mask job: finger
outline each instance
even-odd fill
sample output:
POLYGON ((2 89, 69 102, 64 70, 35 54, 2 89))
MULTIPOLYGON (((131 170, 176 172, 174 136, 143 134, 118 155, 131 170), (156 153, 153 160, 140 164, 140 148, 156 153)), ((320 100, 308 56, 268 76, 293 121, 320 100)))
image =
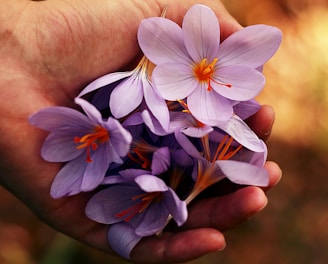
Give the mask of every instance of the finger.
POLYGON ((269 138, 275 118, 275 114, 273 109, 272 107, 267 105, 263 105, 259 111, 254 115, 246 120, 247 123, 253 130, 261 139, 266 140, 269 138))
POLYGON ((190 229, 204 227, 212 227, 221 230, 227 230, 232 228, 248 219, 255 214, 262 210, 267 205, 267 198, 263 190, 258 187, 250 186, 237 190, 237 191, 227 195, 214 198, 206 199, 197 201, 190 207, 188 219, 186 223, 183 227, 185 229, 190 229))
POLYGON ((202 228, 198 229, 190 230, 176 233, 165 233, 160 237, 153 236, 142 239, 131 252, 131 258, 134 262, 141 263, 180 263, 192 260, 208 253, 224 249, 225 245, 225 240, 223 234, 216 229, 206 228, 202 228))
POLYGON ((268 187, 261 188, 265 191, 267 191, 269 190, 279 183, 280 180, 282 176, 282 172, 280 168, 277 163, 271 161, 267 161, 264 167, 268 170, 269 176, 269 182, 268 187))

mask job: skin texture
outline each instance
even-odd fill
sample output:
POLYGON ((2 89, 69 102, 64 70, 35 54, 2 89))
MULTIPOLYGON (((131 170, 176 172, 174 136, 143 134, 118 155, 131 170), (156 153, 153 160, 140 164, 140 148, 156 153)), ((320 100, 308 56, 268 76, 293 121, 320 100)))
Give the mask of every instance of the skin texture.
MULTIPOLYGON (((96 223, 86 218, 84 211, 85 205, 91 194, 85 193, 70 197, 55 200, 50 197, 49 192, 52 181, 62 164, 45 162, 40 156, 40 149, 46 133, 28 124, 27 120, 30 115, 41 108, 55 105, 72 106, 74 98, 85 85, 104 74, 115 71, 130 69, 141 55, 135 37, 138 25, 143 18, 160 15, 165 5, 169 6, 166 17, 180 23, 184 14, 189 7, 200 1, 188 0, 181 1, 127 0, 112 1, 104 0, 52 0, 41 1, 11 0, 0 3, 0 55, 1 59, 0 72, 0 149, 1 153, 0 170, 0 184, 10 191, 30 208, 45 222, 55 229, 89 245, 114 255, 107 242, 107 226, 96 223)), ((270 186, 265 190, 255 187, 246 187, 220 197, 205 198, 192 204, 189 219, 181 229, 165 233, 160 238, 152 237, 143 240, 133 249, 131 257, 134 262, 147 263, 160 263, 181 262, 191 260, 209 252, 223 249, 225 245, 224 237, 221 232, 232 228, 264 208, 267 202, 265 192, 279 181, 281 172, 277 164, 269 161, 266 165, 270 175, 270 186)), ((274 118, 273 109, 268 106, 263 106, 259 113, 248 121, 261 138, 267 138, 270 133, 274 118)), ((223 39, 241 27, 229 14, 219 1, 210 0, 201 2, 212 8, 220 19, 223 39)))

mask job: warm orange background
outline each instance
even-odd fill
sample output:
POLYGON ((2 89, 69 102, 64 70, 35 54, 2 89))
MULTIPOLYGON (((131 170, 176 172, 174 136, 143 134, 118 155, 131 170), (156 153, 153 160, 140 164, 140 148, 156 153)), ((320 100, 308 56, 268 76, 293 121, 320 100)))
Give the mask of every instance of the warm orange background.
MULTIPOLYGON (((264 211, 237 229, 227 232, 227 248, 222 252, 214 253, 188 263, 191 264, 217 264, 321 264, 328 263, 328 99, 328 1, 321 0, 224 0, 229 11, 244 25, 263 23, 273 25, 282 29, 284 36, 282 46, 276 55, 266 66, 264 71, 267 77, 267 85, 264 91, 258 98, 261 103, 273 105, 276 112, 276 123, 269 143, 269 158, 279 163, 283 170, 283 178, 280 184, 268 194, 270 202, 264 211)), ((86 247, 54 231, 40 222, 29 210, 4 190, 0 188, 0 264, 78 264, 126 263, 86 247)))

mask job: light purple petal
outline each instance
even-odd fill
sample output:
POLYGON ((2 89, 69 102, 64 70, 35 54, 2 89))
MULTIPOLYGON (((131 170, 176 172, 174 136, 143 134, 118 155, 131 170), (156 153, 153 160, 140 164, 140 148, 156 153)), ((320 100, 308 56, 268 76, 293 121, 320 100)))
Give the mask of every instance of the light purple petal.
POLYGON ((187 105, 193 116, 201 122, 211 126, 211 125, 215 124, 219 121, 227 120, 231 117, 233 113, 233 109, 231 103, 225 98, 218 94, 214 91, 208 91, 206 83, 201 85, 203 86, 199 86, 192 94, 188 96, 187 101, 187 105))
POLYGON ((41 154, 42 158, 48 161, 55 162, 65 162, 74 159, 80 155, 85 152, 85 150, 76 148, 78 145, 73 141, 74 135, 70 134, 60 133, 50 133, 44 143, 41 150, 41 154))
POLYGON ((212 10, 208 7, 203 5, 195 5, 189 9, 185 16, 183 20, 182 26, 183 38, 187 49, 190 55, 195 62, 199 62, 205 58, 210 62, 216 57, 218 56, 219 45, 220 41, 220 30, 218 20, 216 16, 212 10))
POLYGON ((248 118, 253 115, 260 110, 261 106, 260 105, 257 101, 253 100, 248 100, 250 101, 243 101, 238 103, 233 107, 234 111, 234 113, 238 116, 243 120, 247 119, 248 118))
POLYGON ((131 181, 135 181, 133 180, 138 176, 148 174, 150 174, 150 172, 145 170, 135 169, 125 169, 127 170, 123 170, 119 172, 121 176, 131 181))
POLYGON ((182 130, 183 133, 191 137, 193 137, 200 138, 205 136, 214 130, 213 129, 213 128, 209 126, 205 125, 202 127, 189 127, 185 129, 182 130))
POLYGON ((108 149, 107 147, 108 153, 109 162, 112 163, 122 164, 123 162, 122 158, 121 160, 121 155, 119 155, 118 151, 117 153, 117 148, 113 147, 113 145, 111 144, 112 140, 111 142, 110 140, 109 147, 108 149))
POLYGON ((187 55, 187 51, 184 45, 181 28, 177 24, 170 20, 165 18, 159 17, 152 17, 144 20, 140 23, 138 31, 138 38, 139 44, 143 52, 150 61, 157 65, 169 62, 179 62, 185 64, 190 64, 190 59, 187 55))
POLYGON ((150 130, 150 131, 156 135, 161 136, 167 135, 170 132, 163 128, 157 119, 155 119, 153 115, 146 110, 144 110, 141 115, 144 123, 150 130))
POLYGON ((83 110, 86 114, 92 123, 97 124, 101 124, 102 122, 102 118, 101 114, 94 105, 83 99, 76 97, 75 99, 75 103, 81 106, 83 110))
POLYGON ((254 26, 249 26, 231 35, 225 40, 220 44, 219 54, 220 64, 225 66, 230 65, 242 65, 254 68, 256 68, 264 64, 268 60, 272 57, 277 50, 281 42, 282 36, 281 31, 277 28, 265 25, 252 25, 254 26))
POLYGON ((171 131, 179 130, 181 131, 185 134, 191 137, 197 137, 199 138, 204 136, 211 132, 213 128, 207 125, 203 124, 201 125, 197 124, 196 120, 190 113, 180 112, 171 112, 170 132, 171 131))
POLYGON ((119 156, 122 157, 126 156, 130 148, 130 145, 132 141, 132 137, 130 133, 121 125, 119 121, 115 119, 110 117, 107 121, 106 126, 107 126, 109 131, 110 131, 110 143, 119 156))
POLYGON ((181 111, 177 112, 172 112, 171 110, 170 115, 170 127, 169 131, 172 131, 184 129, 188 127, 196 125, 195 124, 195 120, 191 114, 190 113, 186 113, 181 111))
POLYGON ((162 230, 164 228, 169 215, 169 213, 166 207, 164 206, 163 201, 159 202, 152 202, 147 209, 143 213, 143 219, 140 223, 135 230, 135 233, 140 236, 148 236, 153 235, 158 232, 162 230))
POLYGON ((234 115, 230 120, 226 122, 218 123, 218 127, 234 138, 235 142, 236 141, 248 149, 252 151, 259 152, 263 152, 265 149, 262 142, 254 132, 254 131, 250 129, 246 123, 241 119, 238 116, 234 115))
POLYGON ((137 112, 132 114, 127 117, 127 119, 123 121, 122 125, 125 127, 132 126, 134 126, 139 125, 144 123, 142 122, 144 122, 142 117, 141 112, 137 112))
POLYGON ((135 234, 134 230, 129 224, 125 223, 118 223, 111 226, 110 226, 108 234, 108 240, 111 247, 111 248, 121 256, 129 260, 131 252, 133 249, 142 238, 142 237, 135 234))
POLYGON ((110 186, 110 187, 100 191, 93 196, 91 198, 87 204, 85 211, 87 216, 91 219, 99 223, 108 224, 118 223, 119 222, 124 221, 125 217, 130 216, 128 215, 120 217, 116 215, 134 206, 139 202, 132 199, 132 198, 143 193, 138 186, 134 184, 122 183, 122 184, 110 186))
POLYGON ((85 87, 82 91, 77 97, 81 97, 87 94, 88 93, 98 89, 107 85, 113 83, 117 81, 128 77, 132 75, 133 73, 133 71, 128 71, 130 72, 121 72, 111 73, 98 78, 85 87))
POLYGON ((94 189, 99 186, 102 182, 104 178, 109 165, 111 159, 107 144, 102 144, 100 145, 99 145, 97 150, 95 151, 91 157, 92 161, 88 163, 85 171, 83 175, 83 178, 81 186, 81 190, 84 191, 90 191, 94 189))
POLYGON ((267 170, 262 167, 256 166, 245 162, 241 162, 232 160, 219 160, 215 162, 220 168, 226 177, 231 181, 238 184, 259 186, 263 187, 268 186, 269 180, 269 176, 267 170))
POLYGON ((152 174, 157 175, 158 175, 166 171, 170 165, 171 162, 170 157, 170 151, 168 147, 162 147, 158 149, 153 153, 153 155, 151 167, 152 174))
POLYGON ((229 99, 240 101, 244 101, 252 99, 257 96, 264 86, 265 84, 265 78, 260 72, 255 69, 250 68, 241 66, 228 66, 226 67, 221 67, 216 70, 213 77, 214 81, 211 82, 211 85, 214 90, 221 95, 229 99), (227 87, 223 85, 217 84, 215 81, 222 83, 229 84, 233 87, 227 87))
POLYGON ((200 160, 201 156, 198 150, 197 149, 190 141, 187 137, 188 136, 184 135, 181 131, 175 131, 175 137, 178 142, 183 149, 191 156, 200 160))
POLYGON ((155 88, 158 92, 162 98, 173 101, 183 99, 192 93, 196 88, 198 83, 196 79, 193 75, 191 66, 178 63, 167 63, 158 66, 153 70, 152 78, 155 88))
POLYGON ((130 77, 124 80, 113 90, 111 94, 109 103, 111 111, 114 117, 121 118, 127 115, 137 108, 140 104, 143 98, 143 84, 141 76, 140 77, 137 72, 130 77))
POLYGON ((152 86, 149 81, 145 81, 144 83, 143 81, 144 97, 145 101, 148 107, 151 112, 161 125, 162 126, 164 130, 168 130, 170 121, 168 108, 166 103, 164 99, 162 98, 157 94, 152 86))
POLYGON ((174 191, 170 188, 169 187, 169 191, 164 193, 165 198, 164 201, 169 211, 173 218, 179 226, 180 226, 185 223, 188 217, 188 212, 186 203, 179 198, 174 191))
POLYGON ((86 167, 85 159, 80 157, 69 162, 59 171, 54 180, 51 186, 50 194, 54 198, 58 198, 66 196, 73 195, 80 193, 81 191, 82 176, 86 167))
POLYGON ((263 147, 263 152, 254 152, 250 160, 249 161, 250 164, 263 167, 267 159, 268 152, 266 144, 261 140, 263 147))
POLYGON ((135 181, 143 191, 148 192, 163 192, 168 190, 168 188, 164 181, 157 177, 152 175, 150 175, 144 174, 146 175, 142 175, 135 177, 135 181))
POLYGON ((54 107, 50 107, 44 108, 30 116, 29 119, 29 123, 37 127, 48 131, 52 131, 65 128, 66 129, 82 130, 89 129, 92 125, 87 116, 73 109, 67 107, 58 106, 54 107))

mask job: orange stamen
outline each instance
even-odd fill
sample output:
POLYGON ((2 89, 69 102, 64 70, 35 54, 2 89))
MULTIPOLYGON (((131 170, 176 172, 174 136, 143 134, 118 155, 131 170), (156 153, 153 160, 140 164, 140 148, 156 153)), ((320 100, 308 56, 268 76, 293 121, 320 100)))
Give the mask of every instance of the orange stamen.
POLYGON ((128 157, 135 162, 139 164, 144 169, 145 169, 150 166, 150 160, 146 157, 145 157, 141 151, 137 149, 134 149, 133 151, 136 155, 138 157, 133 156, 133 154, 132 153, 128 153, 128 157))
POLYGON ((109 134, 107 130, 101 126, 97 126, 94 128, 94 132, 87 134, 82 137, 74 137, 74 142, 78 144, 79 144, 76 148, 76 149, 80 149, 85 148, 87 156, 86 159, 87 162, 92 162, 91 155, 91 150, 96 151, 98 147, 98 144, 106 143, 109 139, 109 134))
POLYGON ((214 163, 217 160, 226 160, 231 159, 234 155, 238 153, 242 147, 242 145, 240 145, 236 148, 232 150, 231 149, 231 145, 233 141, 233 137, 226 135, 225 135, 218 146, 212 162, 214 163))
POLYGON ((142 200, 131 207, 120 212, 115 215, 118 219, 119 218, 125 217, 123 221, 128 222, 135 216, 139 213, 139 214, 146 210, 151 203, 154 202, 160 202, 162 199, 162 193, 160 192, 154 192, 150 193, 145 193, 138 195, 135 196, 130 199, 135 200, 142 200))
POLYGON ((217 81, 213 79, 214 71, 215 66, 218 60, 218 58, 214 58, 212 62, 211 63, 207 63, 207 59, 205 58, 206 59, 202 59, 201 62, 195 65, 193 70, 196 77, 200 82, 207 82, 207 91, 212 91, 211 81, 217 84, 224 86, 228 88, 230 88, 233 86, 230 84, 222 83, 217 81))
POLYGON ((148 143, 144 140, 137 140, 132 143, 132 145, 130 153, 128 153, 128 157, 133 161, 138 164, 144 169, 150 169, 151 165, 151 156, 158 148, 148 143))

